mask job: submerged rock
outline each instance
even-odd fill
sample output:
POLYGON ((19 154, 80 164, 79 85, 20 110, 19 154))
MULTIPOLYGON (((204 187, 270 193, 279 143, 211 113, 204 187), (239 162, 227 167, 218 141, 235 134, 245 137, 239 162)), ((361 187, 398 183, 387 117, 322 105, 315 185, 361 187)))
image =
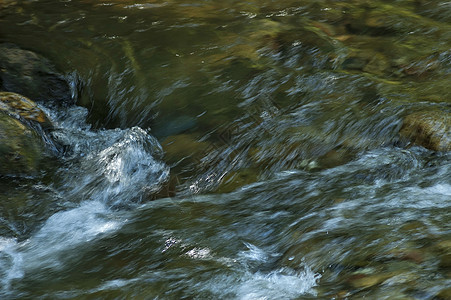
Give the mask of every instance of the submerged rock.
POLYGON ((177 135, 169 136, 162 142, 162 146, 165 152, 165 157, 168 162, 174 164, 181 161, 188 159, 191 163, 198 163, 206 153, 209 148, 210 144, 204 141, 199 141, 194 135, 188 134, 179 134, 177 135))
POLYGON ((53 126, 43 111, 33 102, 29 99, 16 93, 0 92, 0 176, 5 175, 13 176, 26 175, 32 175, 38 171, 39 162, 48 154, 50 149, 55 146, 47 134, 47 133, 53 126))
POLYGON ((449 287, 442 290, 438 293, 434 299, 441 300, 446 300, 451 299, 451 287, 449 287))
POLYGON ((356 273, 348 279, 348 282, 352 287, 361 289, 365 288, 369 288, 379 284, 391 277, 394 275, 390 273, 368 274, 360 273, 356 273))
POLYGON ((400 133, 401 138, 406 139, 413 143, 435 151, 451 151, 451 113, 440 111, 425 111, 423 112, 418 112, 408 115, 404 120, 400 133))
POLYGON ((40 101, 54 104, 73 103, 70 88, 64 77, 56 71, 55 67, 45 58, 31 51, 21 49, 13 44, 5 43, 0 44, 0 90, 20 93, 36 101, 40 101))
POLYGON ((17 1, 13 0, 0 0, 0 9, 3 8, 5 8, 11 5, 13 5, 17 4, 17 1))

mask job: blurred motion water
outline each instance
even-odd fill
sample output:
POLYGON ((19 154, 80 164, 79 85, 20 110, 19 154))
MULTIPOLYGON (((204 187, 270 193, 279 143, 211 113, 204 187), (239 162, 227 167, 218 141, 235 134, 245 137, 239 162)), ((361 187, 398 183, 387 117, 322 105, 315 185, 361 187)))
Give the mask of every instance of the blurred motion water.
POLYGON ((406 0, 350 1, 263 0, 218 2, 206 0, 0 1, 0 42, 10 42, 48 57, 67 78, 78 105, 63 107, 43 107, 56 127, 53 137, 65 150, 59 159, 46 164, 38 177, 0 177, 0 299, 446 299, 451 299, 451 151, 435 151, 432 141, 408 140, 399 132, 405 130, 407 117, 425 112, 440 115, 445 123, 442 139, 450 144, 451 88, 451 7, 447 1, 406 0))

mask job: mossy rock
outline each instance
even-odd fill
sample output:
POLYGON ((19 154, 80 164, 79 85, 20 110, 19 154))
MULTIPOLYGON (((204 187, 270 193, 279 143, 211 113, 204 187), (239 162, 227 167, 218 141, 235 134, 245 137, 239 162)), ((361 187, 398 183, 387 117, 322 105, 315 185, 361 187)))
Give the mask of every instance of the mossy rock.
POLYGON ((435 151, 451 151, 451 113, 443 111, 425 111, 423 112, 416 112, 405 117, 400 133, 401 138, 413 143, 435 151))
POLYGON ((10 176, 33 175, 38 171, 39 163, 49 152, 49 148, 47 142, 53 145, 47 133, 53 126, 43 111, 31 100, 19 94, 7 92, 0 92, 0 176, 10 176))
POLYGON ((39 162, 43 157, 45 150, 44 142, 37 132, 26 126, 18 120, 5 113, 0 111, 0 176, 5 175, 10 175, 14 176, 21 175, 32 175, 37 172, 39 162))
POLYGON ((447 239, 449 240, 444 240, 439 242, 435 245, 435 249, 439 252, 442 253, 446 253, 451 254, 451 239, 447 239))

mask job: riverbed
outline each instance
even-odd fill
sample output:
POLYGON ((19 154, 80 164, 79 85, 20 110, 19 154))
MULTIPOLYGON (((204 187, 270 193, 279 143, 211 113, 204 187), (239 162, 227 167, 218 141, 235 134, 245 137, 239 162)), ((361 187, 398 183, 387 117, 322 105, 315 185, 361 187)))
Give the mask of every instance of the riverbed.
POLYGON ((0 299, 451 299, 451 154, 403 139, 400 133, 405 117, 423 110, 451 114, 451 6, 449 2, 420 0, 376 1, 266 1, 150 0, 0 1, 0 42, 12 43, 48 58, 70 83, 74 105, 57 107, 39 103, 57 129, 53 136, 69 150, 44 167, 36 177, 0 178, 0 299))

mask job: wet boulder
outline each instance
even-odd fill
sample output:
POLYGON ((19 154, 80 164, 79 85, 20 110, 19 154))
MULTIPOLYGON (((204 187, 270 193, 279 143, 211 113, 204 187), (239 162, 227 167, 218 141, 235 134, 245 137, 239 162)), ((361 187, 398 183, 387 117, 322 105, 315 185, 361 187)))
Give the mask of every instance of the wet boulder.
POLYGON ((19 94, 11 92, 0 92, 0 110, 9 115, 19 120, 23 123, 27 123, 30 125, 38 125, 43 129, 51 129, 52 125, 50 121, 47 117, 45 113, 38 107, 36 103, 25 97, 19 94))
POLYGON ((362 71, 373 74, 378 75, 382 75, 390 72, 390 64, 388 60, 382 53, 366 49, 364 50, 349 54, 347 58, 343 62, 341 66, 343 69, 348 70, 362 71))
POLYGON ((45 58, 31 51, 25 50, 20 48, 15 45, 8 43, 2 43, 0 46, 0 90, 19 93, 36 101, 54 104, 66 104, 73 103, 70 87, 63 75, 57 72, 54 66, 45 58))
POLYGON ((401 138, 410 142, 411 143, 422 146, 431 150, 438 151, 451 151, 451 113, 444 111, 419 111, 411 114, 405 117, 400 133, 401 138))
POLYGON ((41 139, 38 134, 23 124, 19 121, 0 111, 0 176, 5 175, 28 175, 36 172, 38 163, 42 157, 42 153, 44 152, 44 146, 41 139))
POLYGON ((48 134, 52 127, 51 123, 43 111, 33 102, 25 97, 15 93, 5 92, 0 92, 0 176, 10 176, 33 175, 38 171, 39 163, 52 152, 51 149, 55 147, 48 134))

